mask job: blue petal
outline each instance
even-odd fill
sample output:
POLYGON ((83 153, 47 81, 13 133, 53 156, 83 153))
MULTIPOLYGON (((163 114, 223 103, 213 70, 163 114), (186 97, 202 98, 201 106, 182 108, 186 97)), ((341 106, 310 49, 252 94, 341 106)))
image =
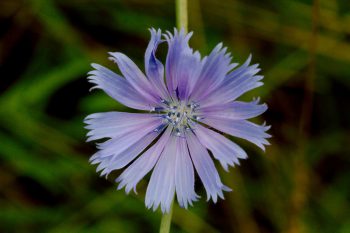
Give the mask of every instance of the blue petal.
POLYGON ((150 124, 160 124, 162 123, 161 119, 157 117, 153 114, 129 113, 119 112, 106 112, 104 113, 98 113, 92 114, 86 117, 84 121, 88 126, 84 127, 90 130, 87 135, 89 137, 87 141, 90 141, 105 138, 115 138, 127 134, 131 132, 139 129, 150 124))
POLYGON ((218 196, 223 199, 223 191, 228 191, 232 190, 227 187, 228 186, 223 185, 220 179, 219 175, 211 158, 210 157, 208 152, 205 147, 201 144, 196 136, 191 132, 189 132, 186 137, 187 137, 188 146, 193 163, 196 170, 206 190, 207 194, 207 200, 212 199, 216 203, 218 196))
POLYGON ((116 100, 121 103, 131 108, 143 110, 149 110, 151 104, 154 104, 154 101, 149 101, 151 100, 145 98, 137 91, 122 77, 116 74, 110 70, 104 67, 97 64, 92 64, 92 67, 97 70, 90 71, 88 78, 89 82, 97 85, 91 89, 98 88, 104 90, 108 95, 116 100))
POLYGON ((104 157, 101 158, 107 162, 105 165, 103 160, 100 164, 99 167, 103 168, 103 171, 101 172, 101 176, 106 175, 108 175, 111 171, 123 168, 124 167, 137 157, 146 147, 150 145, 159 134, 158 132, 151 131, 136 142, 128 147, 122 151, 121 152, 117 151, 120 148, 118 147, 115 152, 110 158, 104 157))
POLYGON ((203 60, 203 67, 200 74, 196 84, 197 88, 193 92, 191 95, 191 99, 195 101, 201 100, 203 96, 206 96, 210 92, 220 85, 223 81, 227 73, 234 68, 238 64, 231 64, 231 58, 230 54, 226 54, 227 48, 222 48, 222 43, 219 43, 213 50, 208 57, 203 60))
POLYGON ((116 180, 116 182, 120 182, 117 189, 121 189, 125 186, 126 193, 129 193, 132 188, 136 194, 136 186, 141 179, 154 167, 159 158, 159 157, 163 150, 165 146, 168 142, 171 131, 171 127, 168 127, 158 141, 129 166, 116 180))
POLYGON ((246 102, 236 101, 225 104, 220 104, 216 106, 206 107, 207 108, 202 108, 198 110, 199 114, 204 118, 228 119, 235 120, 249 119, 257 116, 261 114, 267 110, 267 105, 265 104, 258 104, 259 100, 259 99, 255 100, 251 101, 253 102, 246 102))
POLYGON ((178 137, 177 143, 177 147, 176 160, 174 165, 175 167, 175 183, 177 198, 179 205, 187 209, 188 205, 192 205, 192 202, 197 200, 199 196, 195 193, 194 186, 195 186, 194 173, 193 165, 190 157, 186 141, 186 139, 178 137))
POLYGON ((265 132, 271 127, 268 126, 255 124, 246 120, 234 120, 222 119, 206 118, 201 121, 204 123, 225 133, 247 140, 253 143, 259 147, 263 150, 265 150, 264 145, 270 145, 266 139, 272 137, 265 132))
POLYGON ((125 55, 121 53, 117 52, 111 53, 112 52, 108 53, 111 55, 110 59, 117 63, 118 66, 120 70, 123 75, 133 88, 139 92, 143 97, 150 101, 158 102, 156 101, 158 101, 160 97, 158 92, 153 88, 152 87, 149 81, 146 77, 133 61, 125 55))
POLYGON ((219 86, 213 91, 207 93, 201 100, 201 107, 206 107, 221 104, 227 103, 234 100, 240 96, 248 91, 260 86, 264 84, 258 81, 263 80, 263 76, 256 75, 260 70, 257 65, 248 66, 251 58, 248 58, 245 64, 244 64, 239 68, 235 70, 228 74, 220 86, 219 86))
POLYGON ((159 135, 159 132, 155 132, 154 129, 158 127, 160 121, 155 121, 143 125, 139 125, 136 129, 130 130, 132 131, 125 130, 124 133, 110 139, 103 143, 98 144, 99 151, 92 156, 90 160, 92 164, 100 163, 98 167, 97 166, 97 171, 104 170, 101 175, 107 174, 113 170, 118 169, 123 167, 134 158, 159 135))
POLYGON ((156 165, 149 182, 146 193, 145 201, 147 208, 153 207, 153 210, 156 210, 160 205, 163 213, 168 213, 170 209, 172 201, 174 197, 175 191, 175 166, 174 166, 176 159, 176 140, 179 138, 171 136, 169 142, 169 143, 164 149, 156 165))
POLYGON ((175 28, 173 36, 169 31, 168 34, 164 34, 164 38, 165 37, 169 47, 166 60, 166 77, 167 85, 169 92, 171 96, 176 97, 176 91, 178 86, 179 74, 182 70, 180 67, 180 64, 184 56, 188 56, 192 54, 192 49, 189 47, 188 42, 192 34, 192 33, 185 34, 184 30, 181 30, 179 33, 175 28))
POLYGON ((156 31, 154 28, 150 29, 151 35, 151 39, 146 50, 145 55, 145 68, 146 74, 153 86, 158 89, 158 90, 160 94, 163 99, 168 99, 169 95, 164 82, 164 67, 162 63, 157 59, 155 55, 158 45, 162 42, 161 37, 161 30, 156 31))
POLYGON ((198 124, 195 129, 195 133, 202 145, 203 145, 210 150, 215 158, 219 160, 221 164, 226 171, 228 170, 228 165, 233 166, 235 164, 239 165, 239 159, 246 159, 247 155, 245 151, 235 143, 218 133, 202 126, 198 124))
POLYGON ((188 99, 190 95, 195 88, 196 83, 202 68, 203 64, 201 61, 200 54, 197 52, 189 54, 183 54, 178 66, 177 84, 178 96, 180 100, 184 100, 188 101, 188 99))

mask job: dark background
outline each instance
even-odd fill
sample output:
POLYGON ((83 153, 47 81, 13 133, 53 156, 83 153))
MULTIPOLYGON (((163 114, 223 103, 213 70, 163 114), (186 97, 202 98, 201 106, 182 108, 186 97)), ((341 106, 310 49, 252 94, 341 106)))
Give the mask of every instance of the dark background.
MULTIPOLYGON (((107 59, 107 51, 120 51, 127 54, 142 68, 144 54, 149 38, 148 28, 153 27, 171 31, 175 24, 175 2, 168 0, 88 0, 0 0, 0 232, 157 232, 161 214, 144 208, 144 196, 147 179, 138 185, 139 195, 125 195, 123 191, 116 191, 113 181, 118 171, 107 180, 95 174, 95 167, 88 164, 88 158, 96 151, 93 144, 84 142, 86 133, 82 121, 87 114, 103 111, 127 111, 101 91, 87 92, 91 85, 87 83, 86 76, 92 62, 99 63, 118 71, 116 66, 107 59)), ((313 1, 301 0, 229 1, 189 0, 189 28, 195 32, 190 45, 205 55, 221 40, 232 52, 235 61, 242 62, 252 53, 254 63, 260 63, 265 85, 243 96, 242 100, 249 100, 254 96, 260 96, 270 109, 257 121, 271 123, 271 144, 264 153, 250 144, 239 141, 249 154, 249 158, 227 173, 218 167, 224 183, 235 189, 216 204, 207 203, 202 185, 198 181, 196 187, 202 198, 188 212, 175 205, 172 232, 229 232, 242 233, 259 232, 263 233, 286 232, 290 233, 309 232, 350 233, 350 97, 350 2, 346 0, 325 0, 313 1)), ((166 47, 161 45, 159 54, 164 57, 166 47)))

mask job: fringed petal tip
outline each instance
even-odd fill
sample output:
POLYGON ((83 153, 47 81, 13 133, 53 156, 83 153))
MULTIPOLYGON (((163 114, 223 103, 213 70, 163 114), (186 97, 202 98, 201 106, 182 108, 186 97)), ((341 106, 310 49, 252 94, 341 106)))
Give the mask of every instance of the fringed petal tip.
POLYGON ((119 55, 123 54, 119 52, 109 52, 107 53, 111 56, 108 57, 109 60, 117 64, 119 63, 117 63, 118 59, 117 61, 118 58, 118 54, 119 55))
POLYGON ((119 190, 123 189, 124 188, 125 188, 125 192, 128 196, 130 193, 132 189, 133 191, 137 196, 138 193, 136 188, 136 184, 135 186, 131 186, 131 185, 122 180, 118 180, 117 182, 117 180, 114 182, 119 183, 116 189, 119 190))
MULTIPOLYGON (((91 65, 90 63, 91 67, 97 70, 102 67, 102 66, 96 63, 91 63, 91 65)), ((88 73, 89 74, 91 71, 88 73)))
POLYGON ((231 192, 232 190, 232 189, 225 185, 221 184, 217 192, 215 193, 208 193, 207 191, 207 197, 206 201, 209 202, 211 200, 214 202, 212 203, 217 203, 217 202, 219 198, 223 200, 225 200, 224 194, 223 191, 227 192, 231 192))
POLYGON ((148 29, 151 34, 151 41, 153 37, 157 39, 157 40, 161 39, 162 32, 161 29, 156 30, 156 29, 152 27, 148 29))
POLYGON ((265 140, 272 137, 272 135, 266 133, 266 131, 272 126, 265 126, 264 129, 265 129, 264 133, 264 137, 260 139, 260 143, 255 144, 261 149, 262 149, 263 152, 266 152, 266 146, 267 146, 271 145, 269 141, 265 140))
POLYGON ((177 199, 178 202, 180 207, 187 209, 188 209, 189 206, 193 207, 191 206, 193 206, 193 202, 198 201, 198 200, 200 197, 199 195, 195 194, 194 195, 187 199, 177 199))
POLYGON ((251 62, 252 58, 252 54, 250 53, 248 56, 248 57, 245 62, 242 66, 243 67, 247 67, 251 62))
POLYGON ((171 33, 171 32, 167 30, 165 34, 164 32, 163 35, 166 41, 168 41, 168 42, 177 38, 180 38, 178 39, 183 40, 187 43, 189 41, 193 34, 193 30, 187 33, 185 33, 185 31, 183 27, 179 30, 176 28, 174 28, 174 33, 171 33))

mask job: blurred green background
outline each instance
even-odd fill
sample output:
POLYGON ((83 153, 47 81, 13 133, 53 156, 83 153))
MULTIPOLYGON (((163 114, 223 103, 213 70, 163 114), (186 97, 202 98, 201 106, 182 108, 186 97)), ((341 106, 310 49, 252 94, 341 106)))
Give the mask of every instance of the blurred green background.
MULTIPOLYGON (((86 143, 82 120, 87 114, 104 111, 124 111, 128 110, 100 91, 87 92, 91 85, 87 83, 86 76, 92 62, 99 63, 118 71, 116 66, 107 59, 107 51, 120 51, 127 54, 142 67, 144 54, 149 38, 148 28, 153 27, 171 31, 175 24, 174 2, 168 0, 0 0, 0 232, 157 232, 161 214, 147 210, 144 205, 144 197, 147 180, 138 185, 139 195, 125 195, 123 191, 115 191, 114 178, 119 174, 118 170, 106 180, 95 173, 95 167, 88 164, 88 159, 95 151, 93 143, 86 143)), ((175 205, 172 232, 205 232, 264 233, 285 232, 290 233, 309 232, 350 233, 350 4, 349 0, 263 0, 230 1, 189 0, 189 28, 195 32, 190 45, 205 55, 222 40, 233 54, 236 61, 242 62, 252 52, 254 63, 260 63, 266 84, 241 98, 248 100, 259 95, 270 107, 259 121, 271 124, 271 144, 264 153, 248 143, 239 141, 249 154, 249 159, 241 162, 241 166, 232 168, 228 174, 218 167, 224 183, 234 189, 216 204, 205 202, 206 195, 197 179, 196 188, 202 197, 188 212, 175 205)), ((159 54, 164 57, 166 47, 161 45, 159 54)))

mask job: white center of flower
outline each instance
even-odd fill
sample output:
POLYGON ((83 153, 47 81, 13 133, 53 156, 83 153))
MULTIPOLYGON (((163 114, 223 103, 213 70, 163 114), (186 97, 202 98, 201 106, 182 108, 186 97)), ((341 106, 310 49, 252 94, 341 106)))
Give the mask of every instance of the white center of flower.
POLYGON ((196 115, 196 111, 199 107, 199 104, 193 102, 189 103, 182 101, 179 102, 175 101, 171 101, 161 100, 162 107, 155 107, 150 110, 157 112, 162 119, 163 117, 164 125, 154 130, 159 131, 167 125, 171 125, 174 129, 174 134, 177 136, 183 136, 186 131, 192 129, 196 123, 200 118, 200 117, 196 115))

